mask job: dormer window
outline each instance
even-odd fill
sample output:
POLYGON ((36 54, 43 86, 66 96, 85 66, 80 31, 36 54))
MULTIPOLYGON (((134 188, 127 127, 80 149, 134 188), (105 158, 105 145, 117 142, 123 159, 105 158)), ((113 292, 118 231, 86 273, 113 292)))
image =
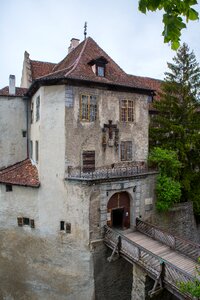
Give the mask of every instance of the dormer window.
POLYGON ((105 75, 105 66, 98 66, 98 64, 96 70, 97 68, 97 76, 104 77, 105 75))
POLYGON ((99 57, 99 58, 92 60, 88 63, 92 68, 93 72, 98 76, 101 77, 105 77, 106 71, 106 64, 108 63, 107 59, 106 59, 103 57, 99 57))

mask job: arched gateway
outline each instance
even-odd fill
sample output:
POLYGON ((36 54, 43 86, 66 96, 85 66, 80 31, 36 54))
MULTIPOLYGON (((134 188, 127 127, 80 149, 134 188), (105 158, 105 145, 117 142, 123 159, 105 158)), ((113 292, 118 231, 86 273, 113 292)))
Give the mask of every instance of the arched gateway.
POLYGON ((127 192, 118 192, 120 193, 116 193, 109 199, 107 207, 107 225, 111 227, 115 227, 125 229, 130 227, 130 200, 129 196, 127 192))

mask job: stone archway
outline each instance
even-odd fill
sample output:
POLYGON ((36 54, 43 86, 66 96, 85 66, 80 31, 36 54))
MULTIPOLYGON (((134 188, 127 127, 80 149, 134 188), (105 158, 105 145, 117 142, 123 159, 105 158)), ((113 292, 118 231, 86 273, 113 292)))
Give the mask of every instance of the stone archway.
POLYGON ((113 195, 109 200, 107 206, 107 225, 111 227, 121 228, 122 229, 126 229, 130 227, 130 200, 129 196, 127 192, 118 192, 113 195))

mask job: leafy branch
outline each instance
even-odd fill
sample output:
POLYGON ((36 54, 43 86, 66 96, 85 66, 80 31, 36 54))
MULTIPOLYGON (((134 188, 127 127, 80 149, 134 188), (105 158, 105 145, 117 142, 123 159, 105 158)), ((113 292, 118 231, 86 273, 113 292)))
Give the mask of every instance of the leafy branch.
POLYGON ((147 11, 151 11, 153 12, 157 10, 164 10, 163 18, 164 28, 162 34, 164 37, 164 43, 171 43, 171 49, 176 50, 180 47, 180 42, 181 32, 183 28, 186 28, 186 23, 190 21, 194 21, 199 19, 198 13, 192 6, 199 3, 195 0, 139 0, 139 9, 142 13, 146 14, 147 11))

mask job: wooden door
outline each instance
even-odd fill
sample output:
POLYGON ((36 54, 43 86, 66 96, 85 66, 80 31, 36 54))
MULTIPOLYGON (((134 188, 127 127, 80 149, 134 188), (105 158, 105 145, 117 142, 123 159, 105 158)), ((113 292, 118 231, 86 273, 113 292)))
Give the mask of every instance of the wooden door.
POLYGON ((107 206, 107 222, 108 226, 112 227, 113 225, 118 224, 118 226, 121 222, 121 226, 120 227, 124 229, 130 227, 130 201, 128 193, 124 192, 121 192, 114 194, 110 199, 107 206), (121 220, 121 215, 123 209, 123 216, 122 220, 121 220), (120 219, 116 220, 117 219, 114 220, 113 218, 120 218, 120 219), (112 211, 117 210, 114 212, 112 211))

